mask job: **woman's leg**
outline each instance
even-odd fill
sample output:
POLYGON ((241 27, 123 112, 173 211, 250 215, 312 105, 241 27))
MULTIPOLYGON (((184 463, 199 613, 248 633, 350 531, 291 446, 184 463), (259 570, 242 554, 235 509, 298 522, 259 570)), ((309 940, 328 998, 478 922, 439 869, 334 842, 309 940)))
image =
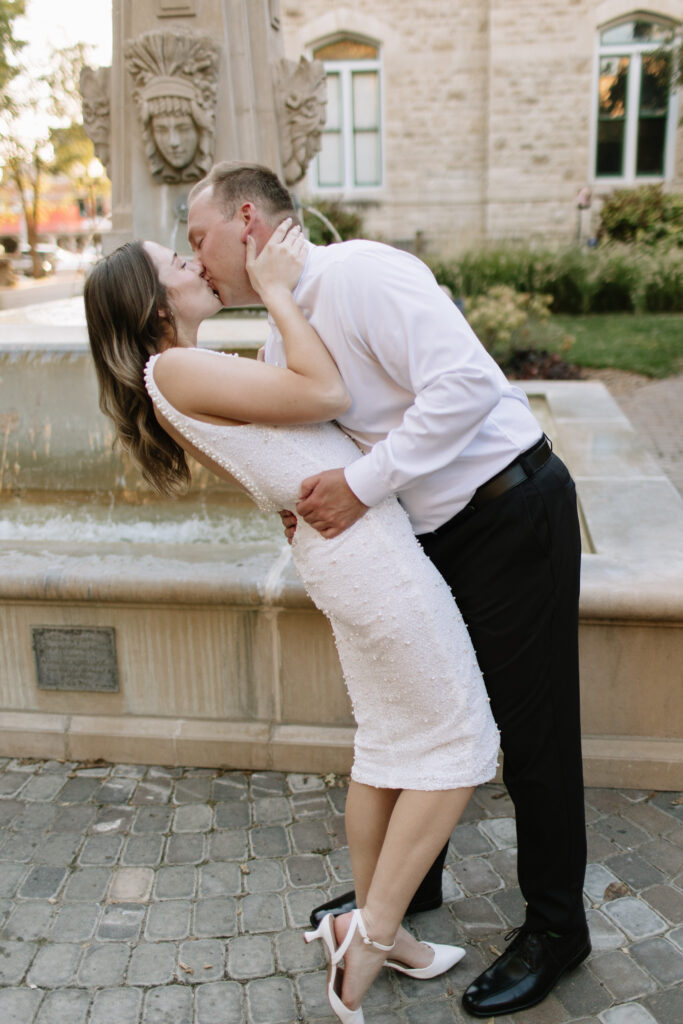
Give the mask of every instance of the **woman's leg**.
POLYGON ((357 902, 357 906, 364 907, 393 810, 402 791, 393 789, 379 788, 357 783, 352 780, 349 785, 345 811, 346 830, 357 902))
MULTIPOLYGON (((404 790, 399 793, 360 787, 370 793, 354 793, 350 812, 351 826, 348 836, 358 901, 369 937, 384 945, 397 944, 391 956, 415 966, 426 966, 431 960, 431 951, 400 927, 405 911, 419 883, 450 835, 473 792, 472 788, 435 791, 404 790), (387 814, 391 800, 387 793, 394 793, 393 809, 387 814), (379 815, 377 821, 364 815, 374 813, 379 815), (356 864, 362 874, 356 879, 356 864)), ((380 970, 386 955, 365 944, 357 935, 346 953, 342 995, 343 1002, 350 1008, 358 1008, 366 991, 380 970)), ((342 941, 350 924, 351 915, 344 915, 334 920, 337 941, 342 941)))

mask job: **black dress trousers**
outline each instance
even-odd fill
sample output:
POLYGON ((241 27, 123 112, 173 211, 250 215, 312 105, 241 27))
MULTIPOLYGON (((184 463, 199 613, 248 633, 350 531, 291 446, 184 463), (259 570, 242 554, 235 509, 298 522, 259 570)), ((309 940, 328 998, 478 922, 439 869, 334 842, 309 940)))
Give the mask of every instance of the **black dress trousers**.
MULTIPOLYGON (((531 929, 564 933, 585 923, 582 895, 586 861, 586 846, 581 749, 578 656, 578 606, 580 563, 580 537, 574 484, 563 462, 555 454, 531 477, 476 511, 466 509, 438 531, 417 537, 425 551, 450 586, 470 633, 501 734, 504 780, 515 806, 518 849, 518 877, 527 908, 526 925, 531 929)), ((432 886, 435 870, 439 875, 443 857, 430 873, 432 886)), ((428 875, 421 889, 431 883, 428 875)))

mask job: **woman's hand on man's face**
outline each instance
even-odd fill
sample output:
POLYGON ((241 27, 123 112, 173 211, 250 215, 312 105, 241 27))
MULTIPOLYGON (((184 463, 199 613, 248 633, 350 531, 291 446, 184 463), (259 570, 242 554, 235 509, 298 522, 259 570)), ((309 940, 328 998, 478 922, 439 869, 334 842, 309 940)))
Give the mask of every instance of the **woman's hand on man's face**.
POLYGON ((276 227, 260 254, 256 253, 256 242, 251 234, 246 237, 246 268, 252 286, 266 304, 268 295, 273 289, 286 288, 289 292, 294 288, 300 277, 306 259, 306 244, 300 226, 292 224, 292 218, 287 218, 276 227))

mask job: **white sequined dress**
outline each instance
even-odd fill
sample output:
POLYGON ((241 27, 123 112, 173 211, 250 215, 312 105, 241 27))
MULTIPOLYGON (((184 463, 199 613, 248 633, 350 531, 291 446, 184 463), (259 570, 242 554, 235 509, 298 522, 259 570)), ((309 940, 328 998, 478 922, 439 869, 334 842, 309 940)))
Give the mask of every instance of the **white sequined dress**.
MULTIPOLYGON (((300 518, 291 549, 294 564, 312 600, 331 622, 357 725, 352 779, 371 786, 428 790, 472 786, 491 779, 496 771, 499 738, 471 641, 449 588, 415 540, 408 517, 393 497, 370 509, 358 522, 335 539, 325 539, 300 518)), ((155 406, 180 434, 240 482, 261 510, 294 509, 302 479, 323 470, 346 465, 362 454, 342 431, 331 423, 295 426, 223 426, 192 419, 178 412, 161 394, 153 378, 154 355, 145 368, 146 388, 155 406)))

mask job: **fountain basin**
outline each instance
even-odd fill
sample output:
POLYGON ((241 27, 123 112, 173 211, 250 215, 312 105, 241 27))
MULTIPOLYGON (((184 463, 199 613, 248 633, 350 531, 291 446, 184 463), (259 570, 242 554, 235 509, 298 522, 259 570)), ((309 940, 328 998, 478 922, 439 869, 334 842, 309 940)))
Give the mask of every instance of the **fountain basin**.
MULTIPOLYGON (((97 409, 94 377, 81 328, 21 328, 17 324, 0 345, 2 472, 0 493, 0 755, 308 771, 347 771, 351 762, 352 720, 329 626, 308 599, 295 573, 277 521, 250 511, 238 491, 200 471, 184 504, 170 506, 151 501, 135 474, 111 448, 110 428, 97 409), (76 637, 84 630, 114 629, 117 691, 83 690, 77 666, 69 680, 70 650, 61 653, 59 688, 42 686, 35 637, 48 627, 76 637)), ((586 777, 591 785, 674 789, 683 788, 683 551, 683 500, 638 440, 636 433, 602 385, 591 382, 535 382, 525 385, 536 413, 577 480, 584 532, 580 634, 586 777)), ((265 321, 207 325, 203 343, 229 350, 255 350, 266 331, 265 321)))

